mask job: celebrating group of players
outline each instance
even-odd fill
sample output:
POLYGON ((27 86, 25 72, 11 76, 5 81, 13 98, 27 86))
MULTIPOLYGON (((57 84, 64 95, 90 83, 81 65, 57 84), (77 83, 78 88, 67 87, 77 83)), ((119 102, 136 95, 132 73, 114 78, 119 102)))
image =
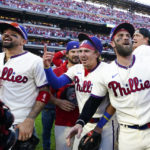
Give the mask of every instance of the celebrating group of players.
MULTIPOLYGON (((10 109, 15 119, 11 128, 15 131, 19 131, 17 140, 11 149, 16 150, 27 149, 32 150, 36 147, 35 140, 36 135, 34 127, 34 122, 36 117, 46 104, 51 101, 56 102, 59 98, 70 99, 69 103, 65 102, 66 105, 59 107, 70 112, 79 108, 79 116, 72 115, 74 123, 69 126, 69 132, 66 136, 66 127, 62 124, 56 124, 56 149, 59 150, 67 149, 80 150, 114 150, 118 127, 119 125, 118 144, 118 150, 150 150, 150 141, 149 137, 150 131, 150 103, 149 99, 150 89, 150 72, 148 68, 150 53, 150 34, 148 30, 144 28, 135 30, 132 24, 127 23, 123 23, 112 29, 110 36, 110 43, 116 54, 116 60, 108 64, 99 59, 102 52, 102 45, 100 40, 96 37, 87 35, 82 33, 78 36, 79 42, 74 41, 67 43, 67 51, 66 55, 68 60, 62 68, 66 70, 59 69, 52 71, 51 64, 53 60, 54 52, 48 52, 45 45, 44 50, 43 60, 39 57, 24 50, 23 47, 27 40, 27 34, 24 28, 20 25, 16 23, 0 23, 0 30, 2 34, 2 43, 3 51, 0 55, 0 98, 10 109), (59 92, 65 85, 67 87, 74 86, 75 94, 69 88, 69 93, 59 92), (59 90, 56 93, 57 99, 53 96, 53 90, 59 90), (60 93, 65 94, 65 97, 60 96, 60 93), (64 145, 66 137, 67 145, 64 145), (50 93, 49 86, 52 88, 50 93), (75 104, 71 106, 70 102, 75 104), (76 102, 74 97, 76 97, 76 102)), ((66 119, 62 114, 62 121, 66 119)), ((5 149, 5 145, 1 145, 2 149, 5 149)), ((60 116, 56 114, 56 118, 60 116)))

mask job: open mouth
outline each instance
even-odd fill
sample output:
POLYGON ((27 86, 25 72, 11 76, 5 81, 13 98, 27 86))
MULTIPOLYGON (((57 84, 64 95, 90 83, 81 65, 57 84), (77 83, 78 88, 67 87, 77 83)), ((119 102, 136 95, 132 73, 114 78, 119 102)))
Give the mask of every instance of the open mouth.
POLYGON ((123 43, 123 45, 131 45, 128 43, 123 43))
POLYGON ((2 41, 6 42, 10 42, 12 40, 9 38, 4 38, 4 40, 2 41))
POLYGON ((80 60, 85 63, 86 62, 88 61, 86 60, 80 60))

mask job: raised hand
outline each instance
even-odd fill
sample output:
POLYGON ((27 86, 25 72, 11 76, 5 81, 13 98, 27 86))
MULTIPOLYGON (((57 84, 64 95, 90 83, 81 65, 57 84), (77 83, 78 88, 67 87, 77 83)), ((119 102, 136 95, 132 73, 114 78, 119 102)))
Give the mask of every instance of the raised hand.
POLYGON ((47 51, 47 46, 45 43, 44 47, 44 51, 43 60, 44 68, 49 68, 52 62, 54 54, 54 52, 51 52, 47 51))

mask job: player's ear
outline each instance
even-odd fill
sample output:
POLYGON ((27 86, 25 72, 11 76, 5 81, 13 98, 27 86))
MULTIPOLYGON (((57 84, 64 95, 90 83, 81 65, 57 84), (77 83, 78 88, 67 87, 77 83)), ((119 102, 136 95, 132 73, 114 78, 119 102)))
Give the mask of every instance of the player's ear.
POLYGON ((110 44, 113 49, 115 46, 115 42, 113 41, 111 41, 110 44))
POLYGON ((22 38, 21 44, 24 45, 27 43, 27 40, 23 39, 22 38))

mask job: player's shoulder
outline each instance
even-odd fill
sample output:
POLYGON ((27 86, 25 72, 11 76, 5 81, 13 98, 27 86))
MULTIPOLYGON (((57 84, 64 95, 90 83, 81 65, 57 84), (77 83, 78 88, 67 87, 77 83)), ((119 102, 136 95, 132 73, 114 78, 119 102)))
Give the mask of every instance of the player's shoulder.
POLYGON ((82 64, 76 64, 71 67, 68 69, 76 70, 80 70, 84 68, 82 64))
POLYGON ((102 61, 99 65, 100 67, 104 67, 103 68, 108 66, 108 63, 102 61))
POLYGON ((27 52, 26 57, 27 57, 32 61, 36 61, 34 60, 41 61, 42 61, 42 58, 41 57, 30 52, 27 52))
POLYGON ((133 54, 136 56, 144 56, 142 55, 146 56, 150 56, 150 46, 148 45, 142 45, 138 47, 133 51, 133 54))
POLYGON ((104 69, 105 71, 108 66, 108 63, 104 62, 99 62, 101 63, 97 66, 96 71, 99 71, 99 69, 101 73, 104 69))
POLYGON ((116 65, 115 61, 113 61, 109 63, 103 63, 102 67, 101 71, 102 69, 102 73, 104 73, 104 75, 108 74, 108 72, 112 72, 114 69, 114 68, 116 65))

